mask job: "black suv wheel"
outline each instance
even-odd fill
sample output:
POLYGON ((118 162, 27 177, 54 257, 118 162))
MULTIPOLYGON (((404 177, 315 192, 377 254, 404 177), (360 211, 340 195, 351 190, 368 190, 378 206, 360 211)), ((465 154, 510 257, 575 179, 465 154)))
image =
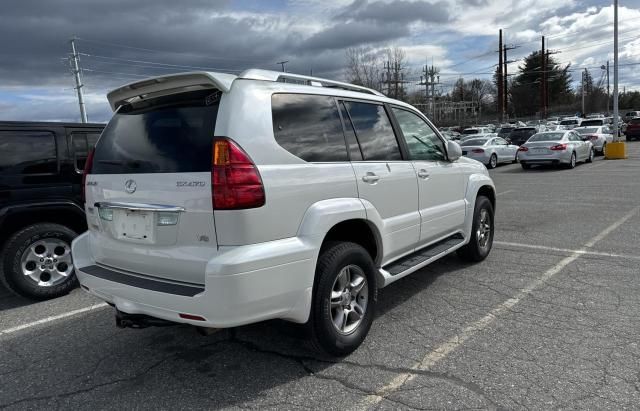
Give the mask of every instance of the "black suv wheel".
POLYGON ((354 242, 330 243, 320 255, 317 266, 315 284, 309 325, 313 344, 318 349, 333 355, 341 356, 351 353, 363 342, 373 321, 377 297, 376 269, 370 256, 364 248, 354 242))
POLYGON ((40 300, 54 298, 67 293, 76 286, 77 282, 71 257, 71 242, 77 235, 74 231, 62 225, 49 223, 39 223, 27 227, 11 235, 4 248, 0 260, 2 264, 0 278, 8 289, 19 295, 40 300))

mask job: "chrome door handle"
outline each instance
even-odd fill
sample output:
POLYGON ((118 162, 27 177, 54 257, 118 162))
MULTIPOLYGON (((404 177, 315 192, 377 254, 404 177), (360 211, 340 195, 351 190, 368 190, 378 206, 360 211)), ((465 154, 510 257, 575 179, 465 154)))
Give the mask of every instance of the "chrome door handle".
POLYGON ((371 172, 367 172, 362 178, 363 181, 370 184, 374 184, 378 182, 380 179, 381 178, 377 175, 371 172))
POLYGON ((420 169, 417 174, 419 178, 426 179, 428 179, 430 175, 429 174, 425 169, 420 169))

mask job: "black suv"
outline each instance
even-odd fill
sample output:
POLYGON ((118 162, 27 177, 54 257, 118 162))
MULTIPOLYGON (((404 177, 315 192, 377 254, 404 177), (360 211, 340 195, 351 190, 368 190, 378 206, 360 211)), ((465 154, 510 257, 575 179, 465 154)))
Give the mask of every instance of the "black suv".
POLYGON ((77 283, 71 258, 70 244, 76 235, 87 230, 82 198, 82 173, 88 153, 93 147, 104 128, 103 124, 53 123, 37 122, 0 122, 0 278, 7 288, 20 295, 36 299, 52 298, 69 292, 77 283))
POLYGON ((521 145, 525 143, 529 138, 538 132, 536 127, 520 127, 515 129, 509 134, 508 138, 511 144, 516 145, 521 145))

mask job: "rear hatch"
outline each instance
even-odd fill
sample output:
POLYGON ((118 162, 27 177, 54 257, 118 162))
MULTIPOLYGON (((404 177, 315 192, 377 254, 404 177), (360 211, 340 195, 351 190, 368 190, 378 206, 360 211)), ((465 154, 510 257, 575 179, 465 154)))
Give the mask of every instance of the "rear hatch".
POLYGON ((96 241, 92 242, 94 258, 99 265, 170 280, 204 285, 205 267, 217 248, 213 214, 211 184, 211 160, 213 139, 219 103, 220 92, 214 89, 200 89, 195 91, 178 93, 127 103, 120 107, 103 132, 96 146, 86 185, 86 201, 90 230, 96 241))

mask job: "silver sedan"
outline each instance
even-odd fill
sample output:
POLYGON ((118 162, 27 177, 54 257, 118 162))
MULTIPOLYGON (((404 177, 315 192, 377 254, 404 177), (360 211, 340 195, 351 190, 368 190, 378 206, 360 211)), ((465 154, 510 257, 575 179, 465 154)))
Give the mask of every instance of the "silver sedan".
POLYGON ((539 164, 558 165, 565 165, 573 169, 578 161, 592 162, 594 155, 594 149, 591 141, 583 141, 580 135, 572 129, 566 131, 553 131, 538 133, 529 138, 529 140, 518 149, 518 159, 524 169, 528 169, 533 165, 539 164))
POLYGON ((602 155, 606 155, 606 144, 613 142, 613 137, 612 132, 607 125, 603 126, 579 127, 573 130, 577 132, 583 137, 581 138, 590 140, 593 145, 596 152, 602 155))
POLYGON ((518 146, 509 144, 506 140, 500 137, 489 137, 480 137, 468 139, 461 143, 462 152, 463 156, 471 158, 481 162, 486 165, 489 169, 495 168, 500 163, 511 163, 516 162, 516 155, 518 150, 518 146))

